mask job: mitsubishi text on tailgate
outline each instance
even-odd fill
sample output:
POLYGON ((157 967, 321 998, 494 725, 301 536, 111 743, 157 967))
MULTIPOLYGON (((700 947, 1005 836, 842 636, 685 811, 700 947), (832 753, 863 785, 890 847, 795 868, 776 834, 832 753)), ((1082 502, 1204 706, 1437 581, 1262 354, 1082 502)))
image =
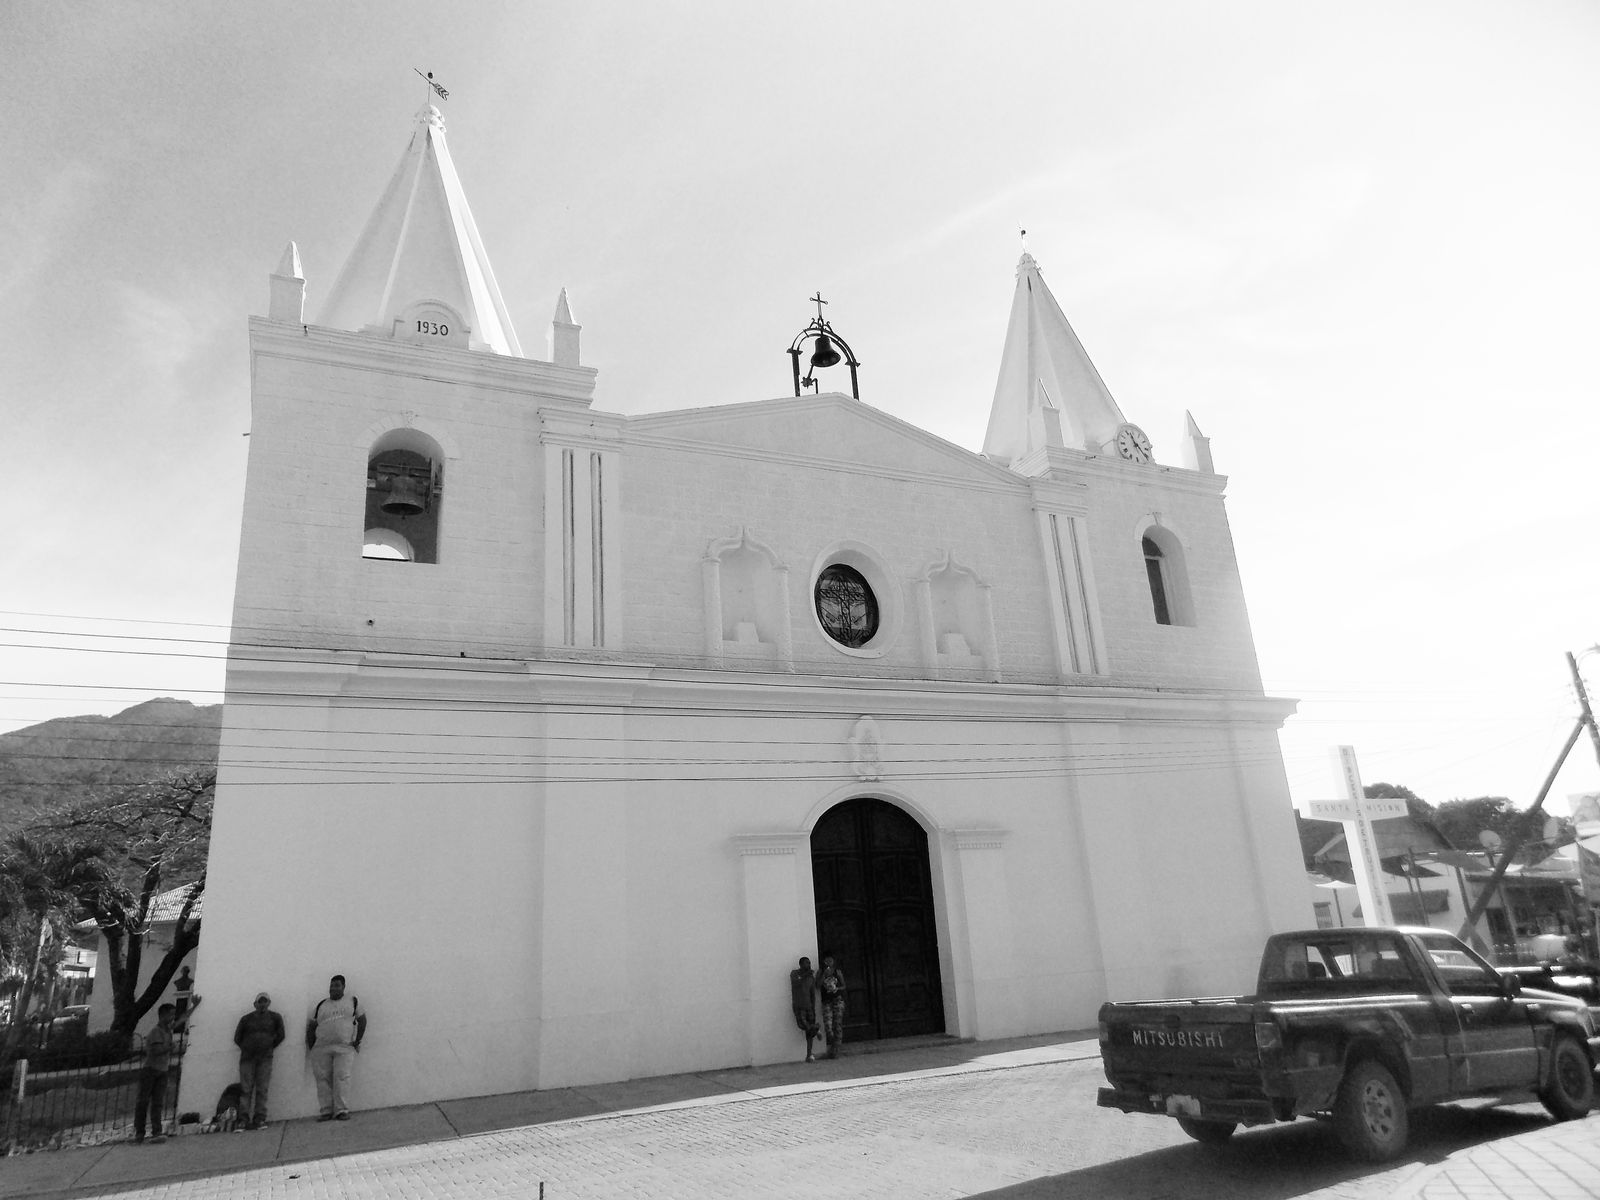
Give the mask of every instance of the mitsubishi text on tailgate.
POLYGON ((1355 928, 1275 934, 1267 943, 1253 996, 1103 1004, 1099 1014, 1100 1046, 1108 1086, 1099 1091, 1100 1106, 1173 1116, 1199 1142, 1222 1143, 1239 1127, 1312 1116, 1329 1117, 1350 1153, 1377 1162, 1399 1155, 1408 1139, 1408 1110, 1453 1099, 1534 1092, 1557 1120, 1582 1117, 1594 1102, 1594 1072, 1600 1049, 1593 1016, 1581 1000, 1521 986, 1450 934, 1427 928, 1355 928))

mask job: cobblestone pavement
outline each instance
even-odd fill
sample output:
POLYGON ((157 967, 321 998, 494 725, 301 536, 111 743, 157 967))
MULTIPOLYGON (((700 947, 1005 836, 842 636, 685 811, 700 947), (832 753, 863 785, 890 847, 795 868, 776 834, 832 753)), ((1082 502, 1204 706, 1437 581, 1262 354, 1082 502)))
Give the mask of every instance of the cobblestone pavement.
POLYGON ((1061 1062, 961 1074, 897 1079, 828 1090, 702 1103, 555 1122, 451 1140, 86 1194, 167 1200, 333 1198, 392 1200, 519 1197, 579 1198, 907 1197, 1073 1197, 1100 1200, 1286 1200, 1373 1200, 1408 1195, 1435 1199, 1485 1193, 1445 1192, 1438 1164, 1454 1151, 1492 1139, 1541 1131, 1548 1123, 1527 1106, 1489 1111, 1452 1108, 1417 1115, 1412 1153, 1399 1163, 1375 1169, 1350 1162, 1325 1126, 1311 1121, 1245 1132, 1216 1150, 1191 1143, 1170 1120, 1125 1115, 1095 1107, 1098 1062, 1061 1062))
POLYGON ((1587 1200, 1600 1195, 1600 1118, 1593 1116, 1578 1125, 1551 1125, 1513 1139, 1479 1144, 1470 1155, 1460 1155, 1436 1167, 1421 1172, 1414 1187, 1395 1200, 1481 1200, 1485 1197, 1509 1197, 1515 1200, 1587 1200))

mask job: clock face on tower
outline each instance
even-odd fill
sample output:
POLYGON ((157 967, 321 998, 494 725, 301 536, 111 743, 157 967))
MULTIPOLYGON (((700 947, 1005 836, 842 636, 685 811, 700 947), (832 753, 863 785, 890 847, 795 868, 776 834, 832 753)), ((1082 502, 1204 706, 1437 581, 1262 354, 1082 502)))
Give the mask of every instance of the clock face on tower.
POLYGON ((1118 452, 1123 458, 1136 463, 1147 463, 1151 461, 1151 443, 1146 434, 1137 426, 1130 423, 1124 423, 1119 428, 1116 435, 1116 444, 1118 452))

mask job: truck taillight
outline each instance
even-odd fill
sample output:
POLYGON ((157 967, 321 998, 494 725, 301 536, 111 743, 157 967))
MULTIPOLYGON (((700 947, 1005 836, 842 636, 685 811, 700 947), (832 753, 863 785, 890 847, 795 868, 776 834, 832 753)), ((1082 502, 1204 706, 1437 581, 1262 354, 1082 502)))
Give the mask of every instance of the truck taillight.
POLYGON ((1258 1051, 1272 1051, 1281 1050, 1283 1045, 1282 1032, 1276 1022, 1270 1020, 1255 1022, 1255 1037, 1258 1051))

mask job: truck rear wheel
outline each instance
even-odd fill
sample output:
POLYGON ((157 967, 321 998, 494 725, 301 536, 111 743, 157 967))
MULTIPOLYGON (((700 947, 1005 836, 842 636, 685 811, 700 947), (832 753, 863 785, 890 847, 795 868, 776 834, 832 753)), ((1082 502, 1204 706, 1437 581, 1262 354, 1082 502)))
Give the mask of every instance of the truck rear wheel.
POLYGON ((1583 1118, 1594 1104, 1595 1087, 1592 1066, 1586 1052, 1576 1039, 1569 1036, 1559 1036, 1553 1043, 1549 1082, 1539 1093, 1540 1101, 1556 1119, 1563 1121, 1583 1118))
POLYGON ((1363 1161, 1374 1162, 1388 1161, 1401 1153, 1408 1139, 1409 1123, 1405 1096, 1390 1072, 1377 1061, 1369 1059, 1359 1062, 1350 1068, 1340 1086, 1334 1109, 1334 1122, 1338 1137, 1349 1153, 1363 1161))
POLYGON ((1200 1143, 1208 1145, 1220 1145, 1225 1143, 1231 1138, 1237 1127, 1236 1123, 1180 1117, 1177 1118, 1180 1128, 1189 1136, 1200 1143))

